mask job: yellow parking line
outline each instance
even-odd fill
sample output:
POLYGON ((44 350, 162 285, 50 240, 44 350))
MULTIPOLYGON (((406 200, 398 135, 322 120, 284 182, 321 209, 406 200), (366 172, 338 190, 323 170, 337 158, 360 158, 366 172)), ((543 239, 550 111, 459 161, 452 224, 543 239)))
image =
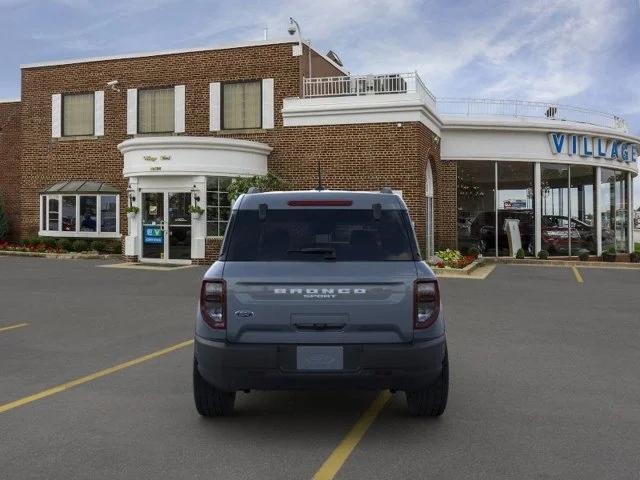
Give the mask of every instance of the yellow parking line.
POLYGON ((335 449, 315 474, 312 480, 329 480, 333 479, 359 442, 363 437, 368 429, 375 420, 392 395, 387 391, 380 393, 338 446, 335 449))
POLYGON ((19 328, 24 327, 28 325, 27 323, 20 323, 22 324, 11 325, 13 326, 2 327, 0 328, 0 332, 6 331, 19 328))
POLYGON ((572 268, 575 277, 578 283, 584 283, 583 277, 582 276, 579 271, 574 265, 572 268))
POLYGON ((48 389, 37 393, 0 406, 0 414, 18 407, 28 404, 71 388, 97 379, 105 376, 158 357, 193 344, 193 340, 188 340, 155 352, 134 359, 94 373, 71 381, 48 389))

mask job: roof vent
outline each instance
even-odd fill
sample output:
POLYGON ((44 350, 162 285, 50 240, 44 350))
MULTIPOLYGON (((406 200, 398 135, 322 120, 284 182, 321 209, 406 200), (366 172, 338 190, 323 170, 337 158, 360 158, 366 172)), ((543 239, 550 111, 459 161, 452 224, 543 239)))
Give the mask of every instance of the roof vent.
POLYGON ((329 52, 327 52, 326 56, 342 68, 343 64, 340 58, 333 50, 329 50, 329 52))

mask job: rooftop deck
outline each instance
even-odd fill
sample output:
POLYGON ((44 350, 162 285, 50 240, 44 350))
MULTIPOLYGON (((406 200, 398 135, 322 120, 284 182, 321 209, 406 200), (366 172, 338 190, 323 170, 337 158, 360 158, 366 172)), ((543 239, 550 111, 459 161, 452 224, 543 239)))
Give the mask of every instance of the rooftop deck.
POLYGON ((303 98, 412 94, 417 95, 423 102, 439 115, 449 115, 475 117, 506 117, 530 119, 544 119, 552 121, 582 123, 595 126, 618 130, 625 133, 629 132, 628 126, 625 120, 613 114, 585 108, 554 103, 516 100, 480 99, 470 98, 436 98, 425 85, 416 72, 391 74, 304 78, 303 83, 303 98))

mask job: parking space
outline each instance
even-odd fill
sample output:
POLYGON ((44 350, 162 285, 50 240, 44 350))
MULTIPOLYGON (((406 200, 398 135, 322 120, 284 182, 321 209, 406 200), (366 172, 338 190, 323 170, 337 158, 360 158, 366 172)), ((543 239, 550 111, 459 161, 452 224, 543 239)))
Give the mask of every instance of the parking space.
MULTIPOLYGON (((637 478, 640 467, 637 446, 640 442, 640 350, 640 295, 640 270, 579 268, 584 283, 578 282, 571 268, 500 265, 484 280, 442 279, 451 362, 451 388, 449 408, 441 419, 415 419, 407 415, 402 394, 393 395, 335 477, 349 479, 364 478, 637 478)), ((150 478, 311 478, 377 396, 376 392, 255 392, 239 395, 235 417, 205 421, 196 414, 191 397, 192 346, 188 345, 0 413, 2 478, 150 478)), ((101 262, 0 257, 0 328, 25 323, 24 327, 0 331, 0 406, 99 371, 177 345, 191 338, 196 295, 204 267, 165 271, 96 268, 101 262)))

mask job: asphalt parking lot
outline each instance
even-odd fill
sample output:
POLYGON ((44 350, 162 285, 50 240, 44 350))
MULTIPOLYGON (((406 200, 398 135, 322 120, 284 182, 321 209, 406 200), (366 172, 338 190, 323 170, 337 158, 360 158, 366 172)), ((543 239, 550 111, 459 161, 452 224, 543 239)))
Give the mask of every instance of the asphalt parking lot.
MULTIPOLYGON (((235 417, 207 420, 196 415, 191 392, 192 346, 182 343, 191 339, 196 296, 204 267, 163 271, 99 268, 100 262, 0 257, 0 479, 139 479, 184 478, 311 479, 375 399, 377 392, 255 392, 239 395, 235 417), (67 383, 82 378, 76 386, 67 383)), ((451 373, 449 408, 441 419, 409 418, 402 394, 393 395, 334 477, 341 479, 401 478, 492 479, 639 479, 640 467, 640 270, 579 269, 581 284, 571 268, 499 265, 485 280, 447 279, 441 280, 447 320, 451 373)))

